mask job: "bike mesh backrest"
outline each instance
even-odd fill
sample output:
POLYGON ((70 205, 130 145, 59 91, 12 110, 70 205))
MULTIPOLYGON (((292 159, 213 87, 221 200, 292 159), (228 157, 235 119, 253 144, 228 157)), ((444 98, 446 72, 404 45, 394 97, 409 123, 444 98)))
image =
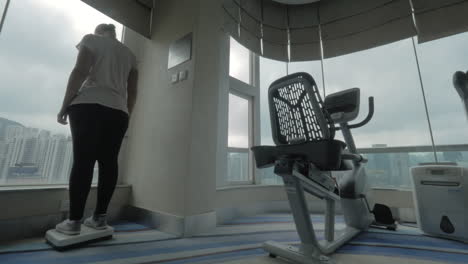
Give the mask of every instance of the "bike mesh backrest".
POLYGON ((282 78, 274 82, 269 88, 269 102, 272 133, 273 139, 276 145, 285 145, 309 141, 329 140, 334 139, 335 133, 334 124, 330 116, 323 106, 324 105, 319 93, 317 86, 313 78, 308 73, 296 73, 282 78))

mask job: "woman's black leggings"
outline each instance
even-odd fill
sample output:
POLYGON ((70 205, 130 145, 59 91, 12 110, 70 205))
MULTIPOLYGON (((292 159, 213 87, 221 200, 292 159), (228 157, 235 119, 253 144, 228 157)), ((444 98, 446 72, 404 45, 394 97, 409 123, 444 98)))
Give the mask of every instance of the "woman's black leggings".
POLYGON ((105 214, 115 188, 118 177, 118 155, 122 141, 128 127, 129 118, 127 113, 97 104, 78 104, 69 106, 68 111, 73 143, 73 164, 71 172, 69 186, 70 208, 70 220, 80 220, 82 219, 87 198, 91 187, 95 162, 98 161, 99 169, 97 203, 94 214, 105 214))

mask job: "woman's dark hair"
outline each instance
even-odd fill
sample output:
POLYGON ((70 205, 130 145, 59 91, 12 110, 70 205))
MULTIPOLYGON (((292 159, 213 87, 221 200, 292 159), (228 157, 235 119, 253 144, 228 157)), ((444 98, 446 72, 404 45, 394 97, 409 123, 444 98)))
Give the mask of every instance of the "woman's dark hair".
POLYGON ((97 34, 101 35, 107 33, 111 34, 114 37, 116 37, 116 29, 115 25, 111 24, 101 24, 97 26, 95 30, 95 34, 97 34))

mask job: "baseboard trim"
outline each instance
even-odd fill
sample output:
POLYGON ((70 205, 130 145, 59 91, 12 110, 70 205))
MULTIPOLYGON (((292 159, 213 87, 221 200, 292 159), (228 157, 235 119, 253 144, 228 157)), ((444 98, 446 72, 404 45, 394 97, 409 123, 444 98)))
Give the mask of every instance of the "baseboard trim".
MULTIPOLYGON (((235 218, 244 217, 254 216, 260 214, 291 213, 289 201, 277 201, 257 202, 253 204, 249 205, 232 207, 228 208, 220 208, 216 209, 217 224, 222 224, 230 221, 235 218)), ((326 207, 326 203, 322 200, 309 197, 307 200, 307 203, 310 213, 324 214, 326 207)), ((341 205, 337 202, 335 212, 337 214, 342 214, 341 205)))
POLYGON ((190 237, 197 234, 212 230, 216 227, 216 215, 215 211, 196 215, 186 216, 184 217, 161 212, 154 211, 129 205, 124 208, 123 219, 134 222, 139 223, 166 233, 172 234, 178 237, 190 237))

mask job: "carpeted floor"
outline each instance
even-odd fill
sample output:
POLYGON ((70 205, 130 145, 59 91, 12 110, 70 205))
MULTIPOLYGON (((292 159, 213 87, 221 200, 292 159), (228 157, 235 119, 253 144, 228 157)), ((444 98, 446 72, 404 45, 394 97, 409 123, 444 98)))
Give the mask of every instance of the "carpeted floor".
MULTIPOLYGON (((49 247, 42 238, 19 241, 0 246, 0 264, 19 264, 26 263, 43 264, 65 263, 69 264, 82 263, 104 264, 111 263, 115 264, 124 263, 159 263, 170 264, 193 263, 228 263, 232 264, 243 263, 249 264, 278 263, 285 263, 283 259, 270 259, 261 247, 263 241, 272 240, 282 243, 295 244, 299 242, 291 216, 282 214, 265 215, 236 219, 208 233, 201 234, 191 238, 179 238, 133 223, 121 223, 113 225, 116 231, 113 239, 85 246, 81 248, 63 252, 58 252, 49 247)), ((331 257, 339 263, 407 263, 411 264, 428 263, 468 263, 468 245, 453 241, 424 236, 416 228, 400 227, 397 232, 375 229, 364 232, 340 249, 331 257)), ((314 227, 319 238, 323 238, 323 217, 312 216, 314 227)), ((336 226, 338 230, 344 227, 342 219, 338 217, 336 226)))

